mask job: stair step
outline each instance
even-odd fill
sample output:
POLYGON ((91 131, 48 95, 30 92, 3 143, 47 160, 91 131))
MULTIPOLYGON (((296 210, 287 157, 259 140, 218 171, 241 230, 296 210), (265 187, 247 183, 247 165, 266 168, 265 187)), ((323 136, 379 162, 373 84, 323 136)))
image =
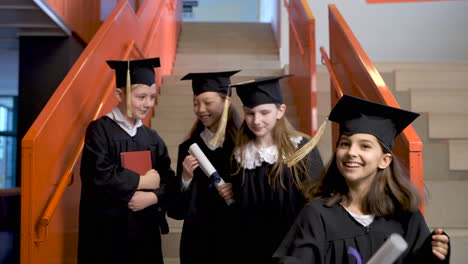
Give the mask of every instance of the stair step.
POLYGON ((254 55, 263 54, 274 54, 278 55, 279 53, 277 47, 267 47, 269 48, 261 47, 246 47, 242 48, 236 47, 178 47, 177 50, 177 54, 191 54, 195 53, 202 54, 210 54, 214 55, 219 54, 250 54, 254 55))
MULTIPOLYGON (((276 69, 280 68, 280 61, 266 61, 244 60, 231 61, 227 60, 225 61, 219 60, 208 63, 203 66, 199 65, 195 67, 201 71, 209 71, 213 69, 220 69, 221 71, 225 69, 227 70, 234 69, 242 69, 243 71, 247 70, 262 69, 276 69), (227 64, 228 61, 228 66, 227 64)), ((193 67, 194 63, 192 62, 175 62, 175 68, 189 68, 193 67)))
POLYGON ((459 210, 462 208, 466 208, 466 202, 468 199, 468 179, 465 181, 425 181, 428 193, 426 207, 426 218, 429 226, 436 226, 444 228, 451 228, 468 229, 468 215, 465 210, 459 210))
POLYGON ((206 63, 223 61, 226 62, 233 62, 250 60, 261 61, 279 61, 279 57, 276 53, 270 54, 201 54, 198 53, 194 54, 177 54, 175 63, 186 63, 188 62, 197 64, 201 62, 206 63))
POLYGON ((468 90, 465 91, 461 90, 411 90, 411 110, 418 112, 441 113, 468 113, 468 104, 466 103, 468 100, 468 90))
POLYGON ((449 140, 449 166, 450 170, 467 171, 468 171, 468 140, 449 140))
MULTIPOLYGON (((174 69, 173 74, 182 76, 190 72, 209 72, 226 71, 230 71, 234 69, 230 65, 220 66, 212 66, 214 65, 206 66, 199 66, 198 65, 191 67, 180 67, 174 69)), ((252 69, 243 69, 238 75, 250 76, 254 76, 257 78, 267 76, 273 76, 282 74, 283 70, 279 68, 279 64, 277 68, 266 68, 256 69, 258 68, 252 69)))
POLYGON ((452 71, 468 71, 468 62, 429 62, 431 63, 425 62, 409 62, 401 61, 399 62, 376 62, 375 65, 379 72, 391 72, 397 74, 399 73, 396 71, 439 71, 443 72, 452 71))
POLYGON ((317 87, 317 91, 331 92, 330 91, 330 76, 328 72, 328 71, 324 72, 317 72, 316 79, 317 87))
POLYGON ((429 138, 448 139, 459 139, 468 138, 468 114, 444 113, 429 113, 429 138))
POLYGON ((179 257, 180 239, 180 233, 175 233, 169 232, 169 234, 165 234, 161 236, 162 238, 162 249, 163 255, 164 257, 173 258, 177 258, 179 257))
MULTIPOLYGON (((186 89, 191 91, 191 83, 192 82, 184 80, 186 81, 179 80, 189 72, 196 72, 192 70, 193 71, 188 71, 184 73, 178 74, 174 74, 169 76, 165 76, 161 90, 161 92, 167 92, 163 90, 167 90, 178 89, 183 89, 187 88, 189 89, 186 89)), ((233 84, 246 81, 255 79, 260 77, 256 76, 246 75, 244 71, 240 71, 240 72, 230 78, 232 84, 233 84)), ((239 70, 241 69, 231 68, 230 71, 235 70, 239 70)), ((270 75, 266 75, 262 77, 266 77, 270 75)), ((200 71, 203 72, 209 72, 207 71, 200 71)))
POLYGON ((444 71, 439 69, 435 69, 431 71, 427 70, 395 70, 395 86, 397 91, 416 90, 440 90, 442 91, 448 89, 468 89, 468 70, 464 69, 458 69, 451 71, 444 71))
POLYGON ((164 251, 163 253, 164 259, 164 263, 167 264, 180 264, 180 260, 179 257, 165 257, 164 251))

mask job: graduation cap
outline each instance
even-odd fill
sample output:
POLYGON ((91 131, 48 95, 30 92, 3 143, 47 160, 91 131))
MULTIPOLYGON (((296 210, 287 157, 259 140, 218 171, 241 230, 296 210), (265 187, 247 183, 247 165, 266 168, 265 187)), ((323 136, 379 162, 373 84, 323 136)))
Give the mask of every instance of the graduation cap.
MULTIPOLYGON (((337 103, 330 113, 328 119, 339 124, 340 130, 340 134, 351 135, 359 133, 369 134, 373 135, 381 141, 385 149, 391 152, 395 137, 399 134, 420 115, 417 113, 377 103, 345 94, 337 103)), ((315 137, 288 159, 288 166, 293 165, 314 148, 324 131, 326 123, 324 121, 315 137)))
POLYGON ((212 72, 190 73, 184 76, 181 80, 192 80, 192 88, 194 95, 198 95, 205 92, 217 92, 226 96, 225 101, 223 112, 219 121, 217 130, 214 137, 210 140, 210 144, 216 147, 220 146, 224 141, 226 127, 227 123, 231 92, 230 85, 231 85, 230 76, 231 76, 241 71, 238 70, 234 71, 212 72))
POLYGON ((127 111, 127 116, 131 118, 131 97, 129 96, 131 92, 130 87, 133 84, 142 84, 150 86, 155 83, 155 75, 154 68, 160 67, 160 58, 148 58, 149 59, 119 61, 117 60, 110 60, 106 61, 110 68, 115 69, 116 79, 116 87, 119 88, 126 87, 127 111))
POLYGON ((394 138, 399 134, 420 115, 419 114, 401 109, 377 103, 352 96, 344 95, 335 106, 331 112, 328 118, 331 121, 339 123, 340 129, 340 134, 350 135, 358 133, 372 134, 379 139, 390 152, 393 146, 394 138))
POLYGON ((279 80, 283 78, 292 76, 294 75, 288 74, 289 75, 274 76, 262 78, 258 79, 235 84, 231 85, 231 87, 235 87, 238 95, 240 98, 244 106, 252 108, 258 105, 271 103, 278 104, 283 104, 283 99, 281 90, 279 80))
POLYGON ((217 92, 227 96, 231 96, 231 91, 228 86, 231 84, 230 77, 237 73, 241 71, 239 69, 235 71, 211 72, 188 73, 188 74, 184 76, 181 80, 192 80, 192 88, 194 95, 198 95, 202 93, 211 91, 212 92, 217 92))

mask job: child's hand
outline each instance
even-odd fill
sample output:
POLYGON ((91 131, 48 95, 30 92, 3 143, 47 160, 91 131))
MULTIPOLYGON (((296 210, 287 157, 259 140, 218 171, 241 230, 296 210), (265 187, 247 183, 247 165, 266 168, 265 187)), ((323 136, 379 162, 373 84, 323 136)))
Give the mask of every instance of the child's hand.
POLYGON ((141 210, 158 202, 157 196, 152 192, 136 191, 131 199, 128 204, 128 208, 135 212, 141 210))
POLYGON ((160 186, 160 176, 158 172, 156 170, 152 169, 145 173, 145 175, 140 176, 140 180, 137 190, 154 189, 158 189, 160 186))
POLYGON ((226 183, 221 185, 217 187, 218 192, 220 195, 224 200, 233 199, 234 197, 234 195, 232 189, 232 183, 226 183))
POLYGON ((435 229, 434 231, 434 235, 432 235, 432 250, 433 254, 441 260, 445 260, 446 257, 448 253, 449 247, 449 239, 447 235, 443 234, 443 230, 441 229, 435 229))
POLYGON ((149 189, 158 189, 160 186, 160 176, 158 172, 156 170, 152 169, 146 173, 144 177, 146 177, 150 179, 149 181, 150 187, 149 189))
POLYGON ((183 170, 182 175, 184 179, 184 180, 188 181, 189 180, 193 177, 193 171, 199 166, 198 161, 194 156, 190 155, 189 155, 187 156, 186 156, 183 162, 183 170))

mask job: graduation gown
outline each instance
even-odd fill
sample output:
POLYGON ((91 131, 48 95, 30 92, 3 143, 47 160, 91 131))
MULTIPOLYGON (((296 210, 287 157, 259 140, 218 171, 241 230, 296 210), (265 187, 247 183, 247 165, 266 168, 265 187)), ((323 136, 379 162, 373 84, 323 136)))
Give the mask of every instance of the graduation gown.
POLYGON ((233 250, 231 235, 234 229, 233 225, 235 222, 230 209, 223 198, 219 194, 216 188, 211 184, 210 180, 199 167, 194 170, 194 175, 187 190, 182 190, 182 181, 183 161, 188 154, 188 149, 193 143, 197 143, 200 148, 218 172, 225 182, 230 182, 229 171, 229 162, 233 148, 233 142, 227 138, 222 147, 213 150, 209 149, 200 135, 200 133, 194 133, 194 135, 179 145, 176 179, 176 196, 173 203, 168 211, 168 216, 178 220, 184 220, 180 246, 180 258, 181 264, 194 263, 234 263, 233 258, 236 253, 233 250))
POLYGON ((145 126, 138 127, 136 135, 132 137, 128 134, 114 121, 105 115, 97 120, 90 123, 87 129, 81 163, 81 170, 80 174, 82 183, 79 222, 78 263, 84 264, 101 263, 163 263, 160 233, 168 233, 168 227, 165 217, 165 212, 169 198, 168 181, 175 176, 170 167, 170 160, 165 143, 155 131, 145 126), (155 190, 147 190, 154 192, 158 198, 158 203, 136 212, 129 209, 128 204, 138 187, 140 174, 121 167, 120 152, 151 150, 152 167, 158 172, 161 178, 160 188, 155 190))
MULTIPOLYGON (((242 168, 237 175, 233 175, 236 205, 238 205, 240 230, 238 240, 241 263, 253 263, 258 264, 271 263, 273 253, 293 223, 297 215, 303 207, 306 202, 304 197, 300 190, 297 189, 292 180, 292 171, 284 165, 282 177, 285 188, 279 187, 273 189, 268 182, 268 175, 274 165, 264 161, 258 166, 253 169, 248 169, 242 168)), ((314 178, 318 178, 323 168, 323 164, 318 150, 315 149, 308 154, 308 167, 309 177, 314 178)), ((298 147, 300 147, 307 141, 303 138, 298 147)))
POLYGON ((331 207, 325 207, 322 200, 316 200, 307 204, 299 215, 296 221, 274 254, 275 263, 356 263, 355 257, 347 253, 349 247, 356 249, 361 255, 362 263, 366 263, 392 233, 398 233, 408 242, 408 248, 395 263, 449 263, 448 256, 445 261, 438 260, 431 251, 431 234, 420 211, 414 212, 404 212, 391 216, 386 217, 376 216, 371 224, 365 227, 354 219, 341 205, 335 205, 331 207))

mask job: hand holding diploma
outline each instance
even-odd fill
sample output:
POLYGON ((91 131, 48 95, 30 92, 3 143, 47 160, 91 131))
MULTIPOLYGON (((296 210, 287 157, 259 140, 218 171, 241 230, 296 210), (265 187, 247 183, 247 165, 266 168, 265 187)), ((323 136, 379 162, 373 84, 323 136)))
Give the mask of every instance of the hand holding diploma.
POLYGON ((231 195, 228 194, 232 188, 229 188, 231 185, 226 184, 219 174, 196 143, 193 143, 189 148, 189 153, 197 159, 199 166, 210 179, 218 190, 220 189, 224 192, 219 192, 223 197, 228 205, 231 205, 234 201, 231 195), (222 194, 225 193, 225 195, 222 194))

